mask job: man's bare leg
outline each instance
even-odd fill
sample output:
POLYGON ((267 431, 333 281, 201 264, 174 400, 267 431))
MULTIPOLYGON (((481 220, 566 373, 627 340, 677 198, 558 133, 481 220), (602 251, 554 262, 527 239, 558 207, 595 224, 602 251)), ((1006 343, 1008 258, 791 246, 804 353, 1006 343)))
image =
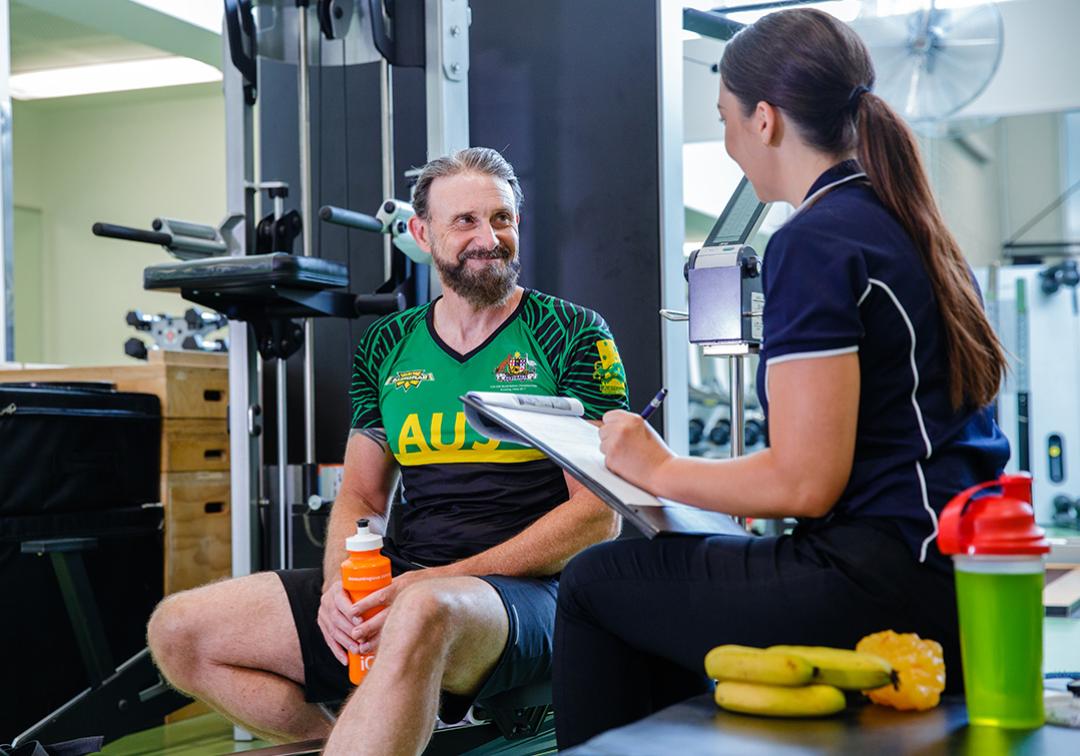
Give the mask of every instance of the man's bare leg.
POLYGON ((495 667, 508 638, 509 624, 504 605, 493 587, 476 577, 428 579, 409 587, 395 601, 382 631, 375 662, 361 686, 345 706, 327 744, 324 754, 419 754, 430 739, 437 712, 440 688, 460 695, 475 692, 495 667))
POLYGON ((275 743, 327 737, 332 723, 320 707, 305 702, 302 685, 304 673, 299 641, 286 593, 279 577, 272 573, 261 573, 213 584, 167 597, 156 609, 148 625, 148 644, 160 671, 173 686, 208 704, 221 714, 259 736, 275 743))

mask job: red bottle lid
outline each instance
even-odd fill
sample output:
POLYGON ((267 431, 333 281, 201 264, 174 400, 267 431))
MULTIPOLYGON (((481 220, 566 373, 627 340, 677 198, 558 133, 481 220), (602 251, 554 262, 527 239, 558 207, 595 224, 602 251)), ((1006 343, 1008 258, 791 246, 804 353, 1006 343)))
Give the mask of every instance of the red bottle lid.
POLYGON ((938 547, 943 554, 983 555, 1041 555, 1049 552, 1050 548, 1042 528, 1036 526, 1031 501, 1031 476, 1026 473, 1002 476, 998 479, 973 486, 954 497, 944 509, 939 520, 938 547), (988 489, 1000 489, 1000 493, 989 493, 974 499, 976 494, 988 489))

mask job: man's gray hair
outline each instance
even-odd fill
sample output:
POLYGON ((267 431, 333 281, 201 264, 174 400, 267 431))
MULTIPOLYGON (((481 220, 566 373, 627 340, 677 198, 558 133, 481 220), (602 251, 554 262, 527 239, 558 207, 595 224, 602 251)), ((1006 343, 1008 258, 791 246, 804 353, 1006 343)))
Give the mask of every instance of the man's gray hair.
POLYGON ((412 204, 416 214, 423 220, 430 220, 429 194, 431 185, 435 179, 469 172, 481 173, 506 181, 513 191, 515 200, 515 210, 520 211, 523 201, 523 193, 513 168, 509 163, 497 150, 484 147, 470 147, 431 161, 424 166, 415 185, 412 204))

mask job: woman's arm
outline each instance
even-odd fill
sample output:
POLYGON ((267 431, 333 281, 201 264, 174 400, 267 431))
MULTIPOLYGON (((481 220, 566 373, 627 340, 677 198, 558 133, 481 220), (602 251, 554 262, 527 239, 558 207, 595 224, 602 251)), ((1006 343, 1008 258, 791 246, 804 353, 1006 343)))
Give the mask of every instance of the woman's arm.
POLYGON ((617 474, 656 495, 704 508, 747 517, 822 516, 830 510, 848 483, 853 459, 859 403, 860 375, 857 353, 795 360, 770 366, 768 373, 770 448, 732 460, 709 460, 674 456, 652 429, 636 414, 618 411, 605 415, 601 436, 607 467, 617 474))

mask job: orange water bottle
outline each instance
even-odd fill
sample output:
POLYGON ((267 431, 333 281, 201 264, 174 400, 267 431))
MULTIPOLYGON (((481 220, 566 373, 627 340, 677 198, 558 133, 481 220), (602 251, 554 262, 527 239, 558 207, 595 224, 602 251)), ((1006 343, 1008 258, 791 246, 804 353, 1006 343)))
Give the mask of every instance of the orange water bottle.
MULTIPOLYGON (((359 519, 357 523, 357 533, 346 539, 346 546, 349 556, 342 564, 342 584, 354 604, 373 592, 389 586, 391 582, 391 562, 379 552, 383 543, 382 536, 371 532, 368 519, 359 519)), ((348 652, 349 679, 355 685, 359 685, 374 661, 374 654, 356 654, 348 652)), ((367 621, 385 609, 380 605, 362 614, 362 619, 367 621)))

